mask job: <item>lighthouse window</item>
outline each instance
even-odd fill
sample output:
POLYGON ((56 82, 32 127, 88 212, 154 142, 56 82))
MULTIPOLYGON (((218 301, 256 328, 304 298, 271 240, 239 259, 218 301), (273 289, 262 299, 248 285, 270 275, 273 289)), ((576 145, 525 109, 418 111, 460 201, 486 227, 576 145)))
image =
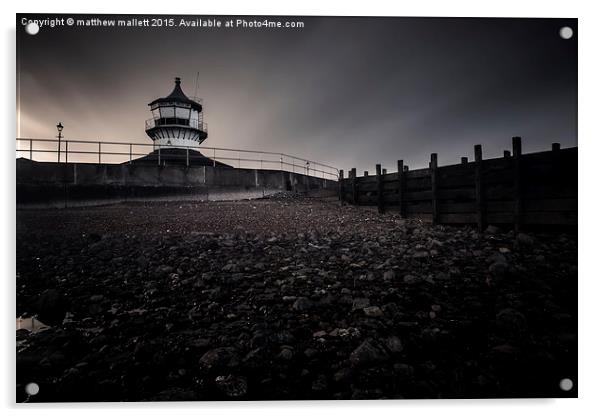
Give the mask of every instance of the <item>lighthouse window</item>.
POLYGON ((175 111, 176 113, 175 117, 179 119, 189 119, 189 113, 190 113, 189 109, 180 107, 175 107, 175 111))
POLYGON ((172 106, 167 107, 164 106, 160 107, 160 114, 161 118, 174 118, 175 116, 175 107, 170 107, 172 106))

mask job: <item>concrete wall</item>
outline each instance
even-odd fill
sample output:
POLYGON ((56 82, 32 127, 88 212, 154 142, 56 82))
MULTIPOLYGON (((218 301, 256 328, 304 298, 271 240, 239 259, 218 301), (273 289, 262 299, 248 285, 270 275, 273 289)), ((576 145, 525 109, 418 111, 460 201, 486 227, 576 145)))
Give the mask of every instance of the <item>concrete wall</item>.
POLYGON ((209 201, 259 198, 284 191, 335 194, 338 188, 338 182, 284 171, 228 168, 216 168, 208 166, 193 167, 169 166, 155 166, 120 164, 97 164, 36 162, 21 158, 17 162, 17 205, 23 207, 69 207, 113 203, 127 201, 160 200, 192 200, 209 201))

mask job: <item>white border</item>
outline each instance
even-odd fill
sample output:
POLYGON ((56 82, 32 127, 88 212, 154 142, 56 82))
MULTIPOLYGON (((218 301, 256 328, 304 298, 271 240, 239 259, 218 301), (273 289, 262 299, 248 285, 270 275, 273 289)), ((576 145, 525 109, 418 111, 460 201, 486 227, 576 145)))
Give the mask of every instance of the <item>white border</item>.
POLYGON ((346 416, 358 416, 373 412, 389 414, 463 416, 505 416, 509 414, 544 413, 548 416, 599 415, 601 408, 597 399, 602 388, 599 357, 602 311, 600 307, 602 271, 600 252, 602 234, 599 226, 601 205, 599 179, 602 175, 600 168, 601 144, 602 91, 601 38, 602 17, 594 1, 545 1, 508 0, 497 2, 455 0, 400 2, 374 0, 366 1, 331 1, 309 0, 286 3, 279 1, 182 1, 162 3, 152 2, 125 2, 121 0, 105 0, 98 2, 29 0, 20 2, 4 2, 1 16, 4 36, 3 49, 2 81, 5 94, 1 115, 4 128, 4 140, 2 193, 3 201, 1 262, 6 273, 2 275, 4 301, 1 352, 3 361, 0 392, 2 396, 1 404, 9 414, 38 413, 49 416, 81 415, 83 411, 91 416, 134 412, 150 416, 163 415, 175 408, 178 415, 201 415, 209 412, 216 415, 236 414, 248 417, 273 415, 304 416, 316 413, 323 414, 342 413, 346 416), (14 251, 15 181, 14 149, 15 125, 15 16, 16 12, 31 13, 40 12, 163 14, 205 14, 385 16, 553 17, 579 18, 579 173, 580 177, 579 308, 579 400, 477 400, 314 402, 143 404, 14 406, 14 320, 14 293, 15 255, 14 251))

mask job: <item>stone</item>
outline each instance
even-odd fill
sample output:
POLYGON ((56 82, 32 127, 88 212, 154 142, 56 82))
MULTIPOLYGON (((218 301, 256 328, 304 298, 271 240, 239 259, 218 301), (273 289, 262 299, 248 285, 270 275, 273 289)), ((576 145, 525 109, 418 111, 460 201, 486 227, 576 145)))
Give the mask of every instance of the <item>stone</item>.
POLYGON ((339 370, 333 375, 333 381, 336 383, 340 383, 348 380, 352 377, 353 373, 353 371, 349 368, 343 368, 339 370))
POLYGON ((519 247, 527 248, 531 248, 534 245, 535 241, 531 236, 525 233, 518 233, 516 237, 516 242, 519 247))
POLYGON ((199 363, 201 369, 208 370, 222 369, 237 366, 239 362, 239 359, 237 355, 236 349, 229 347, 221 347, 208 351, 200 358, 199 363))
POLYGON ((501 335, 509 339, 521 339, 527 334, 527 321, 524 315, 518 311, 512 308, 506 308, 497 313, 496 318, 496 328, 501 335))
POLYGON ((37 316, 41 321, 49 325, 54 325, 61 324, 68 310, 69 302, 62 293, 55 289, 47 289, 41 293, 41 295, 36 299, 34 303, 37 316))
POLYGON ((247 394, 248 387, 248 383, 246 378, 242 376, 226 375, 228 376, 219 376, 215 378, 215 383, 219 391, 227 397, 232 398, 238 398, 242 397, 247 394))
POLYGON ((312 390, 315 391, 322 392, 320 391, 325 391, 328 387, 327 380, 326 376, 322 374, 323 375, 319 375, 317 379, 312 382, 312 390))
POLYGON ((507 262, 500 261, 496 261, 490 265, 488 269, 492 276, 499 278, 505 276, 509 269, 509 266, 507 262))
POLYGON ((294 355, 292 350, 287 348, 285 348, 281 350, 277 357, 279 359, 284 361, 288 361, 292 359, 294 355))
POLYGON ((377 306, 368 306, 370 307, 365 307, 363 310, 366 316, 371 317, 382 317, 383 313, 381 309, 377 306))
POLYGON ((500 233, 500 229, 497 227, 493 225, 489 225, 485 230, 484 233, 490 235, 495 235, 500 233))
POLYGON ((298 297, 292 306, 293 310, 303 312, 301 311, 306 311, 311 309, 314 305, 314 304, 309 298, 305 297, 298 297))
POLYGON ((384 343, 389 352, 394 353, 399 353, 403 351, 403 346, 401 340, 396 336, 390 336, 385 339, 384 343))
POLYGON ((383 280, 388 281, 390 281, 394 279, 395 277, 395 272, 392 270, 388 270, 384 272, 383 276, 383 280))
POLYGON ((350 361, 353 366, 363 366, 383 362, 388 360, 389 356, 385 350, 377 343, 370 339, 367 339, 355 349, 351 354, 349 358, 350 361))
POLYGON ((354 300, 353 298, 352 310, 364 309, 365 308, 370 306, 370 300, 367 298, 355 298, 354 300))
POLYGON ((403 279, 405 284, 414 284, 418 282, 419 282, 419 278, 413 275, 409 274, 406 274, 403 279))

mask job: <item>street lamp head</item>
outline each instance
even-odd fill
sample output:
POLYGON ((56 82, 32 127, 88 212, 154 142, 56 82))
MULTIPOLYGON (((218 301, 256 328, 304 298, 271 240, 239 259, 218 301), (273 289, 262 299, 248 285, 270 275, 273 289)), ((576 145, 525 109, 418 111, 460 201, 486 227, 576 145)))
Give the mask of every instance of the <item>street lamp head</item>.
POLYGON ((56 126, 59 133, 62 132, 62 131, 64 127, 60 121, 56 126))

